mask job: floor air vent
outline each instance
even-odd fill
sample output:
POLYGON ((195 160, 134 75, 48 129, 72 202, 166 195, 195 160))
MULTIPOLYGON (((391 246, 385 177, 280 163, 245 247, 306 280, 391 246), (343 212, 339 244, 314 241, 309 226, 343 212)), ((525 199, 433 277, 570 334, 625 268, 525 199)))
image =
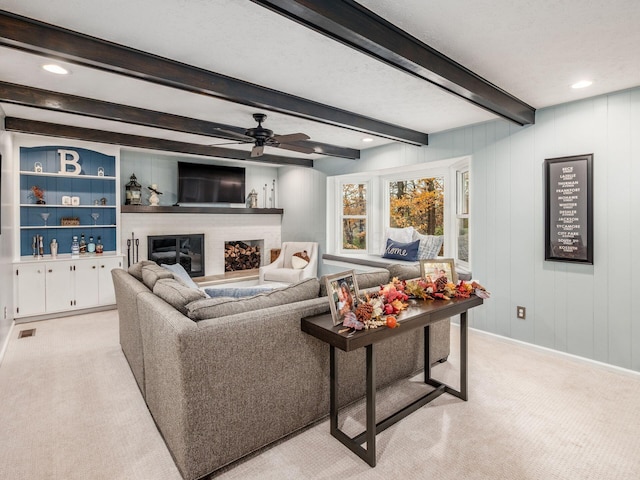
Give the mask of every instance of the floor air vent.
POLYGON ((28 329, 20 331, 19 334, 18 338, 22 338, 35 336, 36 330, 35 328, 31 329, 28 329))

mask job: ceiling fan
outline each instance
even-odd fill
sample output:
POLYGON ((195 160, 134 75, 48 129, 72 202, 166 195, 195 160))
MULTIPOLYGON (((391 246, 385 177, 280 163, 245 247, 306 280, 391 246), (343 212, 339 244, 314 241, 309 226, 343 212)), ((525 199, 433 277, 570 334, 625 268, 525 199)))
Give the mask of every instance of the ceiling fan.
POLYGON ((262 127, 262 124, 267 118, 266 114, 256 113, 252 116, 258 123, 257 127, 250 128, 245 131, 244 135, 230 130, 217 129, 224 133, 240 140, 239 142, 216 144, 216 146, 233 144, 254 143, 251 153, 252 158, 263 156, 265 146, 285 149, 301 153, 309 154, 316 152, 313 148, 297 144, 296 142, 310 139, 309 136, 303 133, 296 133, 284 135, 276 135, 272 130, 262 127))

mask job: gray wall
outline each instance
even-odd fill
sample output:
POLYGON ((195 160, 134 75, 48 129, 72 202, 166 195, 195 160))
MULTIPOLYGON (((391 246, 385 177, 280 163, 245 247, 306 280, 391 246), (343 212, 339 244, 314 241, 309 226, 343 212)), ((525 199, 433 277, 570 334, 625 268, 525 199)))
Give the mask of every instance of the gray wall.
MULTIPOLYGON (((640 284, 632 273, 640 271, 640 255, 635 247, 635 239, 640 238, 640 125, 640 88, 539 110, 533 126, 519 127, 502 120, 430 135, 430 146, 419 148, 403 145, 392 145, 363 152, 361 160, 319 159, 314 170, 331 175, 472 155, 471 166, 472 223, 471 228, 472 275, 490 289, 493 297, 472 313, 472 326, 493 333, 622 367, 640 371, 640 295, 635 294, 640 284), (594 266, 544 261, 543 159, 587 153, 594 153, 594 266), (527 307, 527 320, 516 319, 517 305, 527 307)), ((306 194, 298 196, 293 212, 287 201, 287 237, 308 235, 310 212, 323 210, 322 176, 304 173, 306 194)), ((324 243, 326 234, 317 230, 316 240, 324 243)))

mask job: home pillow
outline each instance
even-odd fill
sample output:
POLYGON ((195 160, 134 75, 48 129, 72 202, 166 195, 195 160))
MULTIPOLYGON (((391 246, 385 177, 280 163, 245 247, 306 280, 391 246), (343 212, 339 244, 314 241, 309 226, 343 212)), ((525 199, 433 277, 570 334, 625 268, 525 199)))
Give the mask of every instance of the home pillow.
POLYGON ((198 289, 194 289, 185 285, 180 281, 173 278, 165 278, 163 279, 158 279, 155 284, 153 290, 154 294, 171 305, 185 315, 187 314, 187 310, 186 305, 194 301, 207 298, 207 295, 202 291, 198 289))
POLYGON ((173 274, 167 270, 154 263, 147 265, 142 266, 142 281, 149 289, 153 291, 156 281, 163 278, 173 278, 173 274))
POLYGON ((317 278, 309 278, 295 284, 250 297, 242 298, 210 298, 193 301, 186 306, 188 317, 195 321, 225 316, 277 306, 282 306, 318 297, 319 287, 319 282, 317 278))
POLYGON ((418 258, 418 252, 420 241, 418 240, 408 243, 402 243, 388 238, 385 251, 383 255, 383 258, 393 259, 407 261, 416 261, 418 258))
POLYGON ((413 237, 414 232, 414 228, 412 227, 398 228, 388 228, 385 230, 385 234, 382 240, 382 248, 381 255, 383 255, 386 248, 386 244, 387 240, 391 239, 395 241, 403 243, 407 243, 411 242, 415 240, 413 237))
POLYGON ((173 273, 174 278, 183 282, 187 286, 191 288, 198 288, 198 286, 192 279, 182 265, 178 263, 174 264, 161 264, 161 268, 162 267, 166 269, 173 273))
POLYGON ((444 236, 426 235, 421 235, 415 230, 413 240, 419 240, 420 242, 418 253, 418 259, 432 259, 437 257, 441 249, 444 240, 444 236))
POLYGON ((297 269, 303 269, 309 264, 310 260, 306 250, 302 252, 298 252, 294 253, 291 259, 292 268, 297 269))

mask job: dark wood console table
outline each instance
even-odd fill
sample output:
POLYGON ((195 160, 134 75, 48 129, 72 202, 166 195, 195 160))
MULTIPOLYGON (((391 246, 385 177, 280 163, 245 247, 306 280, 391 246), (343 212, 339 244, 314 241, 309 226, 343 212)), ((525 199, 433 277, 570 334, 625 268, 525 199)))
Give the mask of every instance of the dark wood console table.
POLYGON ((302 318, 301 330, 329 344, 330 352, 330 428, 331 434, 371 466, 376 466, 376 435, 445 392, 467 401, 467 310, 483 303, 482 299, 473 295, 467 299, 416 301, 398 316, 401 327, 392 329, 384 327, 356 332, 353 336, 346 333, 338 333, 342 326, 333 326, 331 314, 302 318), (435 388, 416 400, 376 424, 376 384, 374 344, 421 327, 424 329, 424 383, 435 388), (366 351, 366 430, 352 438, 338 428, 337 388, 338 375, 335 351, 336 347, 344 351, 350 351, 365 347, 366 351), (460 314, 460 391, 431 377, 431 367, 429 359, 430 324, 460 314), (362 447, 363 442, 367 442, 367 448, 362 447))

